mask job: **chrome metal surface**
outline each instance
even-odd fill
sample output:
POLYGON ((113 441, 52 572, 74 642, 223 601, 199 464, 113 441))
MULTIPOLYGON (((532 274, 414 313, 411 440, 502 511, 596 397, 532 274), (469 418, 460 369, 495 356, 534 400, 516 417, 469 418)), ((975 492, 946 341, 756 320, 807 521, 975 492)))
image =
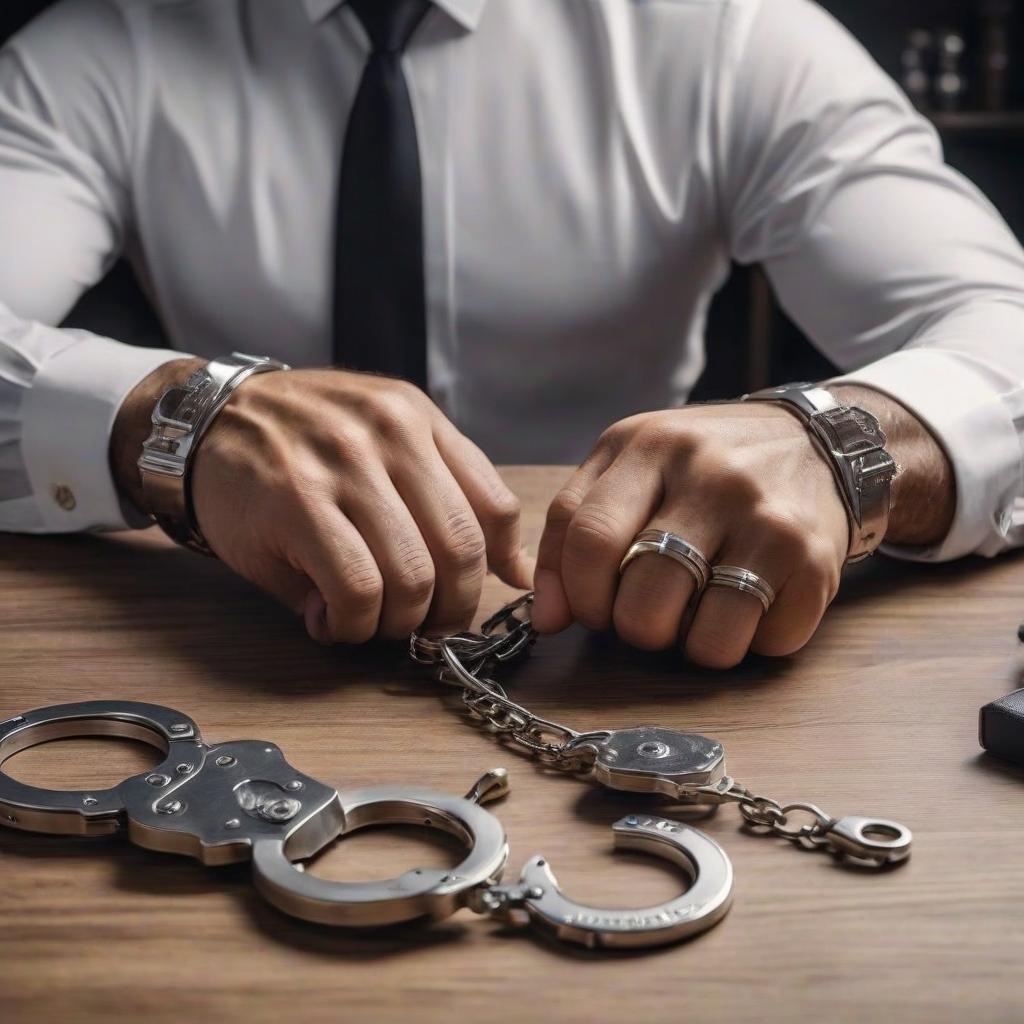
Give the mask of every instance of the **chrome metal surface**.
POLYGON ((691 883, 681 895, 657 905, 633 909, 595 907, 579 903, 563 894, 547 861, 539 855, 526 862, 517 884, 493 887, 478 895, 478 910, 510 920, 515 910, 524 910, 531 921, 559 939, 593 948, 634 948, 661 945, 691 938, 713 927, 725 916, 731 904, 733 881, 732 865, 725 851, 707 835, 687 825, 657 816, 629 814, 612 825, 617 849, 638 850, 670 860, 683 869, 691 883))
POLYGON ((686 796, 693 788, 713 784, 725 774, 725 754, 721 743, 703 736, 652 726, 613 731, 600 741, 583 736, 570 745, 570 749, 580 746, 592 747, 595 754, 592 767, 593 779, 612 789, 640 792, 660 793, 670 797, 686 796))
MULTIPOLYGON (((654 726, 617 730, 576 731, 563 724, 540 718, 510 699, 501 685, 485 674, 494 664, 524 654, 536 637, 528 618, 533 594, 525 594, 486 621, 480 634, 462 633, 448 637, 425 638, 414 634, 409 645, 413 660, 435 667, 439 681, 460 687, 464 704, 489 732, 537 757, 544 764, 594 780, 613 789, 661 794, 679 802, 709 804, 736 803, 747 824, 804 845, 826 849, 838 855, 878 865, 897 863, 909 856, 911 835, 906 827, 887 821, 856 818, 833 819, 810 803, 783 804, 755 794, 725 774, 725 752, 718 740, 654 726), (793 820, 807 814, 814 820, 795 826, 793 820)), ((758 576, 760 600, 775 596, 769 585, 758 576)), ((751 576, 757 575, 738 567, 726 567, 751 576)))
POLYGON ((151 415, 152 431, 144 442, 138 462, 146 509, 155 521, 176 541, 205 554, 212 554, 195 520, 189 496, 189 479, 192 461, 205 432, 236 389, 251 376, 267 372, 291 369, 288 365, 270 358, 235 352, 228 356, 213 360, 190 376, 183 385, 171 387, 161 395, 151 415))
MULTIPOLYGON (((394 878, 364 882, 343 882, 317 878, 293 863, 301 857, 284 838, 257 843, 253 851, 254 882, 267 901, 293 916, 326 924, 353 926, 383 926, 421 918, 444 919, 468 903, 473 890, 499 881, 510 853, 505 832, 495 816, 481 807, 476 801, 416 787, 381 786, 341 793, 340 798, 345 820, 340 836, 368 827, 399 824, 416 825, 442 830, 456 837, 469 849, 466 857, 454 869, 414 869, 394 878)), ((494 769, 476 782, 470 792, 481 799, 496 799, 509 790, 505 769, 494 769)))
POLYGON ((860 407, 843 405, 833 393, 820 385, 796 382, 742 396, 742 400, 778 402, 804 423, 812 440, 829 466, 847 511, 850 529, 847 562, 857 562, 871 555, 883 540, 888 526, 891 504, 891 482, 897 470, 895 461, 885 448, 887 439, 876 417, 860 407))
POLYGON ((824 839, 835 851, 854 858, 868 860, 880 864, 894 864, 904 861, 911 853, 912 833, 908 828, 896 822, 884 819, 875 819, 858 816, 848 816, 832 822, 825 831, 824 839))
POLYGON ((716 565, 713 569, 709 585, 732 588, 755 596, 762 604, 764 612, 768 611, 775 599, 775 592, 771 585, 760 575, 743 567, 727 565, 716 565))
POLYGON ((710 574, 710 567, 707 559, 699 549, 678 535, 667 531, 648 529, 638 533, 620 564, 619 571, 620 575, 633 560, 645 553, 651 553, 667 556, 682 565, 693 575, 698 594, 706 587, 710 574))

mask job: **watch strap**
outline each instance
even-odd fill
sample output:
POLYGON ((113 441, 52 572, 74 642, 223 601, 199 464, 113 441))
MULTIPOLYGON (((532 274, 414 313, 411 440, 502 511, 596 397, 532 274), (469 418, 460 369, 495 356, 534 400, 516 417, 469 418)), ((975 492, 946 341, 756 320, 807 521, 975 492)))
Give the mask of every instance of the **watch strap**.
POLYGON ((237 352, 214 360, 195 372, 182 384, 167 389, 157 402, 151 417, 153 427, 138 461, 144 498, 149 516, 176 542, 205 554, 213 553, 198 527, 191 496, 190 471, 199 442, 217 415, 237 388, 248 378, 259 373, 289 369, 288 365, 266 357, 252 356, 237 352))
POLYGON ((896 469, 895 462, 885 449, 886 436, 877 420, 870 412, 855 406, 846 406, 829 390, 815 384, 801 382, 767 389, 743 396, 743 400, 778 402, 802 420, 831 470, 848 515, 850 531, 847 561, 856 562, 871 555, 884 538, 888 523, 891 498, 891 481, 896 469))

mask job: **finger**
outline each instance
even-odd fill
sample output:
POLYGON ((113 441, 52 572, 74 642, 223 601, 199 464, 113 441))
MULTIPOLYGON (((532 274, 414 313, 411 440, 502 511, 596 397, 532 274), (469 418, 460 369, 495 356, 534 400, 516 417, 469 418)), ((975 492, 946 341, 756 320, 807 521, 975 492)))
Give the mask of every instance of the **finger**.
POLYGON ((545 525, 539 544, 534 581, 535 596, 531 615, 533 624, 541 633, 557 633, 571 625, 573 615, 562 581, 563 549, 567 530, 586 493, 611 461, 592 454, 570 477, 557 494, 548 508, 545 525))
POLYGON ((377 631, 383 600, 383 580, 375 559, 355 526, 335 505, 325 501, 298 523, 295 541, 294 568, 312 580, 326 605, 323 615, 311 614, 317 607, 316 597, 307 595, 308 604, 304 606, 308 628, 311 624, 318 626, 312 638, 324 643, 340 642, 361 643, 373 637, 377 631))
POLYGON ((519 501, 505 483, 483 451, 446 420, 442 420, 435 429, 435 439, 440 455, 458 483, 475 514, 484 534, 488 567, 505 583, 521 589, 530 589, 536 562, 521 545, 521 509, 519 501))
MULTIPOLYGON (((685 652, 691 661, 709 668, 724 669, 737 665, 746 655, 765 612, 762 602, 756 595, 722 585, 709 585, 702 594, 684 643, 685 652)), ((719 565, 737 566, 756 573, 772 588, 776 595, 781 593, 790 574, 780 551, 752 550, 750 546, 726 545, 716 558, 719 565)))
POLYGON ((486 570, 486 543, 482 528, 470 503, 430 438, 413 462, 405 461, 391 468, 392 480, 416 522, 433 562, 434 575, 433 598, 424 625, 432 631, 455 632, 469 627, 478 607, 486 570))
POLYGON ((838 567, 834 574, 818 571, 798 571, 791 576, 769 611, 759 623, 750 647, 756 653, 773 657, 785 656, 796 652, 810 640, 838 589, 839 573, 838 567))
POLYGON ((267 555, 254 564, 243 566, 231 565, 243 576, 270 594, 282 604, 298 615, 303 615, 307 594, 314 586, 310 579, 301 569, 289 564, 287 551, 271 541, 267 555))
POLYGON ((662 477, 656 466, 640 463, 630 458, 620 458, 594 483, 577 509, 565 533, 562 555, 562 582, 574 619, 593 629, 607 629, 612 623, 613 608, 620 581, 619 566, 632 541, 650 520, 662 500, 662 477))
MULTIPOLYGON (((639 555, 626 567, 619 584, 613 611, 615 631, 625 642, 645 650, 663 650, 675 647, 678 643, 684 621, 697 588, 697 579, 691 570, 667 555, 652 552, 639 555)), ((697 548, 706 559, 713 558, 722 533, 711 517, 702 516, 677 500, 663 505, 644 528, 672 532, 697 548)))
POLYGON ((375 464, 347 480, 339 500, 341 508, 362 536, 378 567, 383 581, 383 598, 377 631, 382 637, 397 639, 406 637, 420 626, 427 617, 435 591, 435 558, 420 528, 421 512, 408 507, 407 502, 383 467, 375 464))

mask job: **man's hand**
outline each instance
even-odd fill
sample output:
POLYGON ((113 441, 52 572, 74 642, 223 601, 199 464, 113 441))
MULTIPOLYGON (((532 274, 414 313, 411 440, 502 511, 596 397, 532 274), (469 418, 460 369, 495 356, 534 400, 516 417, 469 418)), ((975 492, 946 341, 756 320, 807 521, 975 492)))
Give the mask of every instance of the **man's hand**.
MULTIPOLYGON (((427 396, 410 384, 372 375, 317 368, 253 376, 236 391, 203 437, 192 470, 192 496, 200 529, 216 554, 233 569, 305 616, 308 632, 322 642, 362 642, 376 635, 400 639, 418 627, 447 632, 467 628, 475 612, 488 564, 507 584, 528 587, 533 567, 520 548, 518 503, 481 451, 454 428, 427 396)), ((194 366, 174 362, 161 380, 148 377, 125 402, 111 443, 112 463, 124 490, 138 502, 136 458, 145 434, 139 423, 168 382, 183 379, 194 366)))
MULTIPOLYGON (((849 545, 848 516, 830 469, 800 421, 782 407, 758 403, 702 406, 637 415, 612 426, 551 504, 538 555, 533 622, 543 633, 560 631, 574 619, 593 629, 613 627, 626 642, 645 649, 666 649, 682 642, 690 659, 707 667, 726 668, 737 664, 749 650, 768 655, 792 654, 809 640, 836 593, 849 545), (617 567, 638 532, 646 528, 671 531, 698 547, 712 563, 740 566, 756 572, 774 588, 777 598, 766 615, 756 596, 721 587, 707 588, 693 613, 688 609, 696 582, 684 566, 653 553, 633 560, 620 578, 617 567)), ((864 388, 834 387, 843 398, 876 414, 889 438, 887 448, 902 468, 893 483, 894 503, 887 540, 927 545, 944 537, 953 514, 953 474, 941 449, 926 429, 901 406, 881 394, 864 388)))

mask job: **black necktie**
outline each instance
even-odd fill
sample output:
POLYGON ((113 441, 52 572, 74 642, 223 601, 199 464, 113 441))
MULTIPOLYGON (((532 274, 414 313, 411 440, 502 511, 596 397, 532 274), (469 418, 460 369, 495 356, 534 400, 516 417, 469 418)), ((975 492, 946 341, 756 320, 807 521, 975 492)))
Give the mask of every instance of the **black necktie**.
POLYGON ((344 145, 338 197, 334 321, 334 354, 337 365, 390 374, 426 387, 426 337, 423 256, 422 191, 415 121, 401 62, 402 50, 430 5, 430 0, 350 0, 351 7, 362 23, 373 45, 350 114, 344 145))

